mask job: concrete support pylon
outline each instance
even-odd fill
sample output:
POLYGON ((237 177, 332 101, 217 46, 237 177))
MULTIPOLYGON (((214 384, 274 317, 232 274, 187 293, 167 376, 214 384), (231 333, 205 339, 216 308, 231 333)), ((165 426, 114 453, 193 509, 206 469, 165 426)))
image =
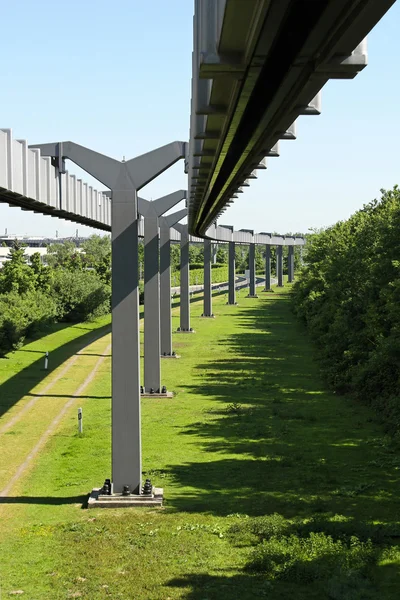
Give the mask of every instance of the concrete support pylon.
POLYGON ((288 282, 291 283, 294 281, 294 246, 290 245, 289 247, 288 245, 288 282))
POLYGON ((271 291, 271 250, 270 245, 266 244, 265 255, 265 290, 263 291, 271 291))
POLYGON ((186 198, 186 190, 180 190, 151 202, 142 198, 138 198, 138 211, 144 218, 144 380, 143 393, 148 394, 159 394, 167 392, 166 387, 162 393, 163 388, 161 382, 161 337, 160 330, 161 326, 160 309, 160 274, 159 251, 159 217, 186 198))
POLYGON ((278 287, 283 287, 283 246, 279 244, 276 248, 276 268, 278 284, 277 283, 278 287))
POLYGON ((212 308, 212 269, 211 265, 212 257, 212 241, 209 239, 204 239, 204 282, 203 289, 204 287, 203 317, 213 317, 212 308))
POLYGON ((177 223, 174 228, 179 232, 181 237, 180 244, 180 325, 177 332, 186 333, 194 333, 194 332, 190 325, 190 310, 189 265, 189 239, 188 226, 177 223))
POLYGON ((160 306, 161 328, 161 357, 176 357, 177 355, 173 352, 172 341, 171 297, 171 237, 170 228, 182 219, 187 216, 187 209, 183 209, 165 217, 160 217, 159 221, 160 227, 160 306))
POLYGON ((255 244, 250 242, 249 249, 249 260, 250 282, 250 287, 248 297, 257 297, 256 292, 256 278, 255 255, 255 244))
POLYGON ((236 305, 236 294, 235 281, 236 277, 235 268, 235 242, 229 242, 228 251, 228 305, 236 305))
POLYGON ((121 162, 71 142, 63 142, 33 146, 41 149, 41 155, 71 160, 111 190, 112 204, 112 489, 114 493, 121 493, 124 488, 135 494, 141 494, 141 424, 140 401, 139 306, 138 281, 138 218, 137 191, 185 156, 187 145, 183 142, 174 142, 128 161, 121 162))

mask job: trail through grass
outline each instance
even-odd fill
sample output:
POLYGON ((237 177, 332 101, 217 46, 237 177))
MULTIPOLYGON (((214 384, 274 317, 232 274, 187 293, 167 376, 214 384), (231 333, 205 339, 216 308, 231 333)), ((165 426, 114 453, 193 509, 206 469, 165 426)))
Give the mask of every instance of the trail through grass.
POLYGON ((201 319, 202 303, 192 303, 194 336, 174 335, 174 348, 183 358, 162 362, 163 383, 177 394, 172 400, 146 399, 142 400, 144 476, 163 487, 166 500, 163 510, 83 510, 88 491, 110 475, 110 357, 105 360, 80 402, 84 412, 84 435, 77 435, 75 413, 68 415, 48 443, 30 474, 15 487, 13 495, 1 504, 1 588, 4 596, 20 589, 29 600, 76 598, 166 599, 209 600, 243 598, 343 600, 398 598, 399 581, 399 453, 367 408, 325 391, 305 330, 293 318, 285 289, 252 300, 239 293, 239 306, 226 306, 225 294, 214 299, 215 320, 201 319))

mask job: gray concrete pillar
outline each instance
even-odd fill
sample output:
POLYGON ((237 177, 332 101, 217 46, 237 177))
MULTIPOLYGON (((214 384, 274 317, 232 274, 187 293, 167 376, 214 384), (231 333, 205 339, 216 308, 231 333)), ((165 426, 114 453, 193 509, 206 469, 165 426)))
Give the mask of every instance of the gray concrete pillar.
POLYGON ((279 244, 276 248, 276 267, 278 283, 278 287, 283 287, 283 247, 279 244))
POLYGON ((251 243, 249 246, 249 264, 250 278, 250 282, 249 297, 256 297, 256 284, 255 251, 255 244, 251 243))
POLYGON ((129 485, 132 492, 138 494, 141 490, 141 432, 139 344, 138 231, 137 198, 135 192, 112 190, 112 211, 112 477, 114 492, 121 492, 124 485, 129 485))
POLYGON ((270 245, 266 245, 265 254, 265 291, 271 291, 271 250, 270 245))
POLYGON ((172 326, 171 301, 171 227, 187 216, 187 209, 183 209, 166 217, 161 216, 159 220, 160 230, 160 310, 161 326, 160 330, 161 346, 161 355, 166 357, 175 356, 172 346, 172 326))
POLYGON ((191 330, 190 323, 190 310, 189 275, 189 237, 187 225, 181 228, 180 255, 181 260, 180 269, 180 331, 186 332, 191 330))
POLYGON ((209 317, 213 316, 212 311, 212 270, 211 266, 212 254, 212 242, 208 239, 204 239, 204 298, 203 317, 209 317))
POLYGON ((161 375, 160 356, 161 352, 160 341, 160 291, 159 268, 159 230, 158 217, 155 214, 151 215, 147 215, 144 220, 144 358, 144 389, 146 393, 160 393, 161 389, 161 375))
POLYGON ((160 229, 160 317, 161 321, 160 338, 160 347, 161 355, 171 356, 173 351, 172 348, 172 332, 171 309, 171 251, 170 228, 166 226, 161 226, 160 229))
POLYGON ((294 281, 294 246, 289 245, 291 246, 288 246, 288 282, 291 283, 294 281))
POLYGON ((236 277, 235 270, 235 242, 229 242, 228 261, 228 278, 229 282, 228 284, 229 288, 228 295, 228 304, 232 305, 236 304, 236 294, 235 281, 236 277))
POLYGON ((186 144, 182 142, 175 142, 130 160, 121 162, 72 142, 65 142, 36 145, 40 149, 43 156, 51 156, 71 160, 111 190, 112 200, 112 408, 112 484, 114 493, 121 493, 126 485, 135 494, 141 494, 141 444, 139 342, 138 241, 138 206, 137 191, 146 185, 168 168, 186 155, 186 144))

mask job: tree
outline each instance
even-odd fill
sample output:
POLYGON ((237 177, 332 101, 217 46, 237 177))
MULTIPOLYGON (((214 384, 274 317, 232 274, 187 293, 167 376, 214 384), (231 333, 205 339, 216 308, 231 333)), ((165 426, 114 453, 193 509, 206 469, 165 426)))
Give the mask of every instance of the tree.
POLYGON ((65 242, 57 244, 52 244, 48 246, 46 259, 49 266, 53 268, 63 268, 69 270, 69 271, 82 270, 83 266, 83 261, 81 253, 78 250, 73 242, 67 240, 65 242))
POLYGON ((179 244, 171 244, 171 270, 174 271, 179 270, 180 266, 180 248, 179 244))
POLYGON ((109 236, 93 235, 82 244, 83 253, 84 251, 83 259, 85 266, 95 270, 101 280, 109 285, 111 278, 111 240, 109 236))
POLYGON ((5 293, 14 292, 21 294, 34 290, 36 286, 36 276, 34 272, 27 264, 27 258, 25 254, 24 246, 19 242, 16 239, 10 249, 10 256, 4 265, 0 275, 0 293, 5 293))
POLYGON ((226 244, 218 244, 216 256, 216 262, 220 264, 227 264, 228 262, 228 245, 226 244))
POLYGON ((31 263, 30 267, 33 271, 36 277, 35 288, 47 293, 50 291, 51 277, 51 271, 50 267, 43 265, 40 254, 39 252, 35 252, 31 257, 31 263))
POLYGON ((328 383, 336 392, 349 394, 375 407, 380 416, 385 418, 387 431, 393 433, 400 433, 400 263, 400 190, 396 187, 389 191, 382 190, 381 201, 375 200, 358 211, 349 219, 310 236, 305 250, 305 263, 293 292, 293 309, 307 326, 311 336, 316 343, 323 373, 328 383))

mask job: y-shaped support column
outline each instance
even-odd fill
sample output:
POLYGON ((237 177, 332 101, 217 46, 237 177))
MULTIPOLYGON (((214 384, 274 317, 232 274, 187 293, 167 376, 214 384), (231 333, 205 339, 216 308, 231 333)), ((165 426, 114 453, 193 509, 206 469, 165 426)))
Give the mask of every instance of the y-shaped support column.
POLYGON ((266 245, 265 258, 265 290, 263 291, 271 291, 271 252, 270 245, 266 245))
POLYGON ((249 246, 249 260, 250 282, 250 288, 248 297, 255 298, 257 297, 256 292, 256 275, 255 270, 256 272, 255 265, 255 244, 251 243, 249 246))
POLYGON ((278 287, 283 287, 283 246, 279 244, 276 248, 276 267, 278 283, 278 287))
POLYGON ((235 270, 235 242, 229 242, 228 261, 228 305, 236 305, 236 300, 235 277, 236 279, 235 270))
POLYGON ((294 281, 294 248, 292 245, 288 246, 288 282, 291 283, 294 281))
POLYGON ((187 209, 183 209, 165 217, 160 217, 159 221, 160 227, 160 303, 161 325, 161 357, 169 358, 178 356, 173 352, 172 343, 172 330, 171 307, 171 241, 170 228, 187 216, 187 209))
POLYGON ((186 191, 180 190, 151 202, 138 198, 138 211, 144 218, 144 390, 145 394, 163 394, 168 392, 161 385, 161 362, 160 358, 161 352, 160 325, 160 276, 159 253, 159 217, 186 197, 186 191))
POLYGON ((61 158, 68 158, 111 189, 112 201, 112 484, 114 493, 120 493, 124 490, 141 495, 141 427, 140 404, 138 267, 138 224, 137 191, 155 178, 180 159, 185 157, 185 142, 175 142, 125 162, 118 161, 71 142, 37 145, 43 155, 61 158))
POLYGON ((181 236, 180 247, 180 327, 178 328, 178 332, 185 333, 194 333, 193 329, 190 326, 190 306, 189 273, 189 239, 188 226, 177 223, 174 228, 179 231, 181 236))
POLYGON ((212 243, 210 239, 204 239, 204 300, 203 317, 213 317, 212 310, 212 278, 211 274, 212 270, 211 268, 212 252, 212 243))

